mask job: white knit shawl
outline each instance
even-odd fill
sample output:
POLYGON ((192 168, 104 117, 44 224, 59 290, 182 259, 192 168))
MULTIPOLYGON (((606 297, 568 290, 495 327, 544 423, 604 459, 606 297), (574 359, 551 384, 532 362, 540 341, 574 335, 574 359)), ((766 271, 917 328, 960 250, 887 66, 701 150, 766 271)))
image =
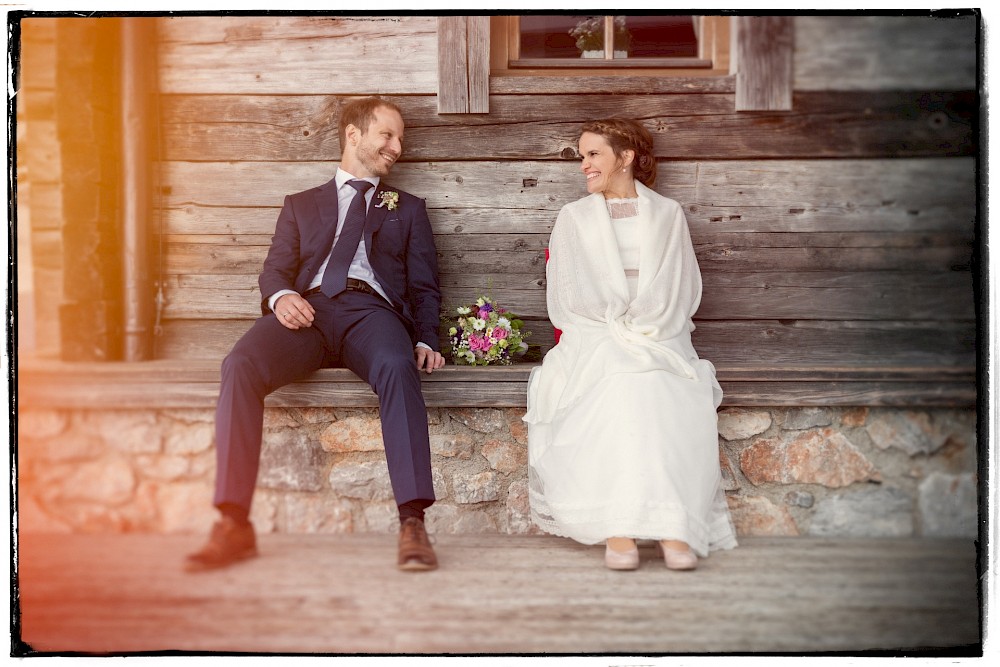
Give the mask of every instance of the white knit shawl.
POLYGON ((717 407, 721 401, 721 391, 715 379, 714 368, 708 361, 699 360, 689 338, 694 326, 691 320, 701 301, 701 277, 683 210, 677 202, 662 196, 636 181, 635 186, 638 194, 640 254, 638 289, 635 300, 630 302, 628 285, 604 196, 596 193, 562 207, 549 240, 550 258, 546 268, 548 316, 555 327, 563 331, 561 341, 546 354, 542 366, 533 370, 529 383, 528 410, 524 420, 530 423, 551 422, 600 380, 613 373, 637 373, 661 369, 696 382, 710 382, 717 407))

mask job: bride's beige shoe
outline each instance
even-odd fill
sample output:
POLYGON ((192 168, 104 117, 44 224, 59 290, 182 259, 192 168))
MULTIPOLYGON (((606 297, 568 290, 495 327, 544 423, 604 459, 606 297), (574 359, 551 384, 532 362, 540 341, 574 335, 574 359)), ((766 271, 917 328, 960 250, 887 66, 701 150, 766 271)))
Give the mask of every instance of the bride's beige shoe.
POLYGON ((617 570, 636 570, 639 566, 639 552, 637 547, 633 547, 630 551, 622 552, 613 550, 610 545, 606 545, 605 556, 605 564, 608 569, 617 570))
POLYGON ((679 550, 664 546, 661 542, 657 542, 656 547, 658 554, 662 556, 668 569, 675 570, 693 570, 697 568, 698 560, 697 556, 689 547, 685 550, 679 550))

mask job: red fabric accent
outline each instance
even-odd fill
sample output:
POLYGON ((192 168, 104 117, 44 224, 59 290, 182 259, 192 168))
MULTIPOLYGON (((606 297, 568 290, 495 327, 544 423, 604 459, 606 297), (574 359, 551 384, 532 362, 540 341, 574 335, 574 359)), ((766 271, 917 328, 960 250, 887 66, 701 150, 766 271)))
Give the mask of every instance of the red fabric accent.
MULTIPOLYGON (((554 333, 555 343, 558 344, 561 336, 561 330, 554 328, 554 333)), ((549 250, 547 247, 545 251, 546 262, 548 261, 550 256, 549 250)))

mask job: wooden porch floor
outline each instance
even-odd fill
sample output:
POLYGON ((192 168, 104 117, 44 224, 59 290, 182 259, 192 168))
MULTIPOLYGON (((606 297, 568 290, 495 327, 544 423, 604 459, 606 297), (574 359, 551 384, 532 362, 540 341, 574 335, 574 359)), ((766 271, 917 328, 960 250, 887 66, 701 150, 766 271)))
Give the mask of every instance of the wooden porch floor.
POLYGON ((668 653, 849 652, 889 649, 909 654, 930 648, 945 648, 944 654, 967 655, 980 640, 974 544, 967 540, 744 538, 739 549, 715 553, 693 573, 667 572, 650 547, 643 547, 640 571, 611 573, 602 566, 602 549, 548 536, 444 535, 434 537, 442 568, 431 573, 402 573, 394 570, 395 535, 380 534, 324 535, 267 534, 260 537, 261 557, 222 571, 186 575, 180 567, 184 553, 201 545, 204 535, 25 535, 18 550, 22 640, 37 652, 135 653, 157 651, 352 654, 481 654, 622 653, 636 655, 668 653))

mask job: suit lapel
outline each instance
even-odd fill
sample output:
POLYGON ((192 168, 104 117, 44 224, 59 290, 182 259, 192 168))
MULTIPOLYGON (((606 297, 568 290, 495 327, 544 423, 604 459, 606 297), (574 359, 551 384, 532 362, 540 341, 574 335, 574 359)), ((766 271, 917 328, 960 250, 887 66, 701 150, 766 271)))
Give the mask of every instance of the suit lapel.
POLYGON ((321 241, 321 245, 317 254, 323 257, 330 252, 337 231, 339 205, 337 188, 335 178, 319 188, 315 198, 321 225, 322 232, 319 237, 321 241))
POLYGON ((364 230, 364 239, 370 255, 373 235, 380 229, 388 213, 388 207, 382 204, 381 193, 391 191, 391 188, 384 187, 382 182, 380 181, 367 212, 366 220, 364 230))

